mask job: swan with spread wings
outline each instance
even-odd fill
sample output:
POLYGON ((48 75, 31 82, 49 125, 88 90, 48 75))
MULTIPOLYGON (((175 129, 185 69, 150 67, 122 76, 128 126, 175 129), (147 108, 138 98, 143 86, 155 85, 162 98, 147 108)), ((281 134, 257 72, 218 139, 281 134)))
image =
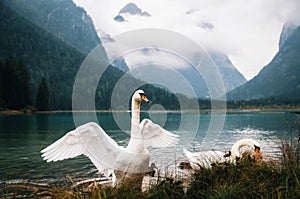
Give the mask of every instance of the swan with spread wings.
POLYGON ((55 142, 41 151, 43 159, 49 162, 73 158, 80 155, 84 155, 88 157, 98 170, 108 177, 112 174, 114 183, 123 180, 134 182, 137 186, 141 185, 144 174, 148 171, 149 165, 150 155, 147 149, 150 146, 160 148, 174 146, 178 143, 178 136, 164 129, 150 120, 149 119, 145 119, 140 122, 140 106, 142 101, 149 102, 143 90, 137 90, 132 97, 131 136, 127 147, 120 146, 96 123, 92 122, 84 124, 71 131, 55 142))

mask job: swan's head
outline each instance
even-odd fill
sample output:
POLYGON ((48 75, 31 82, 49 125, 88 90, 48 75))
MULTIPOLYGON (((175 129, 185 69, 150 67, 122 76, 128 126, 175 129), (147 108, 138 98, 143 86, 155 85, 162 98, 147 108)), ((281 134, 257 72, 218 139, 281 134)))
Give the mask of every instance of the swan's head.
POLYGON ((262 158, 262 155, 260 151, 260 147, 255 145, 254 146, 255 150, 254 148, 256 154, 258 158, 262 158))
POLYGON ((231 150, 231 158, 235 160, 241 158, 241 155, 239 151, 241 147, 246 146, 250 147, 255 153, 255 154, 258 158, 262 158, 262 155, 260 151, 260 146, 258 142, 254 140, 250 139, 244 139, 237 141, 233 146, 231 150))
POLYGON ((132 100, 133 98, 133 101, 139 102, 144 101, 148 103, 149 101, 145 94, 143 90, 137 90, 133 95, 132 100))
POLYGON ((252 150, 254 150, 255 154, 258 158, 262 158, 262 155, 260 151, 260 145, 257 141, 249 139, 249 142, 248 140, 250 147, 251 145, 252 150))

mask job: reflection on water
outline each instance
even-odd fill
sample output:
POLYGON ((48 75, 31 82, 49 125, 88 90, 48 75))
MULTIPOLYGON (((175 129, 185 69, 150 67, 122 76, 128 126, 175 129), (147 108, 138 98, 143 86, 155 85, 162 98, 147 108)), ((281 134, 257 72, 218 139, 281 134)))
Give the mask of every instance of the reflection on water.
POLYGON ((36 125, 39 132, 41 132, 49 129, 49 115, 47 114, 39 114, 35 116, 36 120, 36 125))
MULTIPOLYGON (((55 113, 51 114, 19 115, 0 115, 0 187, 8 183, 27 182, 52 183, 64 185, 68 182, 66 176, 70 176, 75 181, 88 178, 97 177, 98 174, 95 168, 88 158, 81 156, 77 158, 56 162, 47 163, 43 161, 40 155, 40 150, 47 146, 74 128, 72 113, 55 113)), ((218 138, 207 146, 211 149, 215 149, 223 151, 230 149, 233 143, 240 139, 247 138, 251 138, 257 140, 261 145, 261 150, 265 158, 277 158, 280 152, 279 146, 282 139, 297 139, 299 135, 294 135, 291 128, 294 124, 295 119, 295 115, 288 113, 260 113, 240 112, 226 115, 226 119, 224 127, 218 138)), ((199 128, 196 134, 187 130, 178 131, 179 126, 181 119, 180 113, 168 113, 166 117, 162 115, 164 128, 177 134, 180 136, 180 141, 176 148, 160 149, 150 149, 151 155, 151 162, 154 162, 158 165, 165 167, 176 162, 183 158, 182 147, 197 151, 201 148, 201 143, 206 133, 211 117, 208 113, 200 116, 199 128)), ((116 125, 113 119, 112 113, 97 113, 99 122, 105 131, 122 146, 126 146, 130 138, 128 128, 123 131, 116 125)), ((188 118, 184 122, 192 122, 193 113, 184 118, 188 118)), ((161 118, 156 113, 152 113, 153 120, 161 118)), ((149 117, 149 114, 143 112, 142 117, 149 117)))

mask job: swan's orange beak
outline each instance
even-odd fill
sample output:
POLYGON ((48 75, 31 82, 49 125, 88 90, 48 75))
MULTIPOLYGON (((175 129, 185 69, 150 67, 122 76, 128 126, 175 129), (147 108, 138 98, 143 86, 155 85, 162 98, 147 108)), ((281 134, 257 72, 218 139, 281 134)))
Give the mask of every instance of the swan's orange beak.
POLYGON ((256 155, 260 158, 262 158, 262 155, 258 147, 257 149, 256 147, 255 151, 256 155))
POLYGON ((146 102, 149 103, 149 102, 148 98, 144 95, 141 95, 141 99, 146 102))

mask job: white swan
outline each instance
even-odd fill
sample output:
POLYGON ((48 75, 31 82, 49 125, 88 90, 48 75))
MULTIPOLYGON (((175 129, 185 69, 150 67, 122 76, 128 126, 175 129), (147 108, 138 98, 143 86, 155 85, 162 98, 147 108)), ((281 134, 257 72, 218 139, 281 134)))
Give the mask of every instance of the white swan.
POLYGON ((242 154, 240 153, 240 149, 245 146, 247 146, 251 148, 253 150, 249 152, 254 152, 255 154, 258 158, 262 158, 262 155, 260 151, 260 145, 257 141, 250 139, 242 139, 238 141, 232 146, 232 147, 227 156, 231 156, 229 157, 233 160, 236 160, 242 158, 242 154))
POLYGON ((262 156, 261 152, 260 151, 260 146, 258 142, 254 140, 250 139, 244 139, 237 141, 232 147, 230 151, 224 152, 211 150, 211 151, 190 152, 184 148, 183 150, 185 154, 188 159, 190 166, 193 169, 207 168, 211 168, 211 165, 215 163, 223 163, 229 161, 235 161, 241 158, 242 154, 241 155, 240 150, 243 146, 247 146, 251 148, 255 153, 257 157, 261 158, 262 156))
POLYGON ((93 122, 87 123, 69 132, 61 138, 46 148, 41 151, 43 159, 48 162, 61 160, 75 157, 83 154, 89 158, 99 171, 107 177, 109 177, 112 173, 114 185, 116 180, 133 178, 133 182, 138 186, 141 187, 143 176, 148 171, 150 154, 146 148, 149 146, 156 147, 163 147, 174 146, 178 141, 178 136, 169 132, 147 119, 144 119, 140 124, 140 107, 141 101, 149 102, 149 101, 142 90, 137 90, 132 97, 131 137, 128 146, 125 148, 119 145, 109 136, 105 132, 99 125, 93 122))

